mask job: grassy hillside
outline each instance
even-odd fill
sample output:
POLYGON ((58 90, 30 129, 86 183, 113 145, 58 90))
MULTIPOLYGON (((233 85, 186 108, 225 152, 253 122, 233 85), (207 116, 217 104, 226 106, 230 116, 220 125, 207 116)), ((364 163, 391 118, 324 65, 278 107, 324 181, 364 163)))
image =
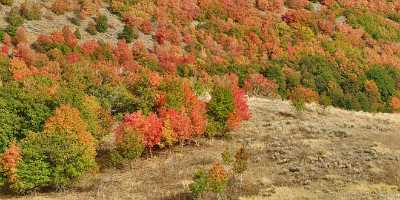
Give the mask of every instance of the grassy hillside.
POLYGON ((111 0, 76 0, 24 1, 0 0, 2 4, 0 74, 0 186, 12 192, 23 193, 37 189, 66 187, 83 175, 98 171, 99 166, 116 166, 120 163, 177 144, 185 144, 200 136, 221 137, 240 126, 241 121, 250 119, 250 115, 245 94, 290 99, 298 110, 303 110, 305 103, 315 102, 347 109, 374 112, 400 112, 400 1, 304 0, 111 0))

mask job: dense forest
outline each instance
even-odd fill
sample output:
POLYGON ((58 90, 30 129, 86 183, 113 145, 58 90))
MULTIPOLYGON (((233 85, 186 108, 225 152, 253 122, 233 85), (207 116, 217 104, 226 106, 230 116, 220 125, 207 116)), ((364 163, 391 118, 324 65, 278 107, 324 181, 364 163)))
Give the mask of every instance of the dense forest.
POLYGON ((55 0, 43 2, 31 1, 0 0, 2 6, 7 11, 3 17, 6 23, 0 31, 1 46, 0 69, 0 186, 9 191, 21 193, 44 188, 63 188, 85 174, 99 171, 99 158, 111 166, 178 144, 190 143, 197 137, 225 137, 232 130, 240 126, 240 122, 251 117, 247 104, 247 94, 272 98, 290 99, 296 108, 301 109, 305 103, 316 102, 326 106, 333 106, 351 110, 374 112, 400 112, 400 0, 392 0, 161 0, 55 0), (72 15, 69 19, 71 24, 49 34, 32 34, 32 30, 24 26, 28 22, 67 14, 72 15), (122 22, 123 26, 113 41, 99 39, 110 29, 109 15, 103 14, 104 9, 122 22), (81 32, 82 25, 87 33, 81 32))

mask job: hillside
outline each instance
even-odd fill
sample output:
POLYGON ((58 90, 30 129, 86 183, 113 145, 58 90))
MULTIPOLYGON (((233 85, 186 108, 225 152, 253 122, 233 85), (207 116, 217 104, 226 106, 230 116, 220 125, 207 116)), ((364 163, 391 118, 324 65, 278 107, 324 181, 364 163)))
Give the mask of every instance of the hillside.
POLYGON ((140 195, 144 198, 167 197, 167 193, 192 192, 189 196, 208 198, 235 198, 241 196, 260 198, 267 189, 273 199, 288 193, 297 198, 312 190, 312 198, 332 199, 336 195, 347 194, 342 198, 352 198, 351 192, 378 194, 387 191, 388 195, 398 195, 393 189, 398 186, 398 151, 396 131, 400 109, 400 0, 375 1, 363 0, 159 0, 0 0, 0 192, 12 196, 38 194, 45 196, 86 195, 95 198, 106 195, 108 189, 118 195, 140 195), (175 170, 180 167, 191 171, 172 173, 163 180, 162 175, 151 172, 175 170), (140 187, 142 183, 155 184, 160 191, 151 193, 140 187), (183 160, 174 166, 159 164, 172 158, 183 160), (96 183, 106 183, 110 179, 121 183, 109 188, 96 183), (136 180, 142 180, 132 194, 130 190, 136 180), (215 160, 197 158, 203 152, 215 160), (188 162, 200 162, 190 167, 183 163, 186 158, 188 162), (215 158, 222 153, 223 161, 215 158), (193 169, 207 164, 207 168, 193 169), (130 178, 129 173, 139 173, 130 178), (118 179, 112 174, 121 174, 118 179))
POLYGON ((220 153, 225 149, 234 150, 242 145, 246 145, 251 155, 248 171, 244 175, 244 183, 241 189, 230 193, 233 199, 239 197, 244 200, 269 199, 274 200, 305 199, 321 200, 338 199, 342 200, 357 199, 397 199, 399 195, 400 173, 397 167, 400 163, 400 146, 397 142, 400 138, 398 131, 400 127, 399 114, 371 114, 360 112, 351 112, 333 108, 324 109, 315 105, 309 105, 307 111, 300 114, 294 111, 288 102, 258 98, 251 98, 249 102, 251 111, 253 115, 252 119, 244 123, 242 127, 232 133, 232 140, 209 140, 201 139, 198 146, 175 147, 169 151, 164 151, 153 157, 140 159, 128 165, 122 170, 107 170, 93 177, 87 177, 67 191, 55 193, 39 193, 15 199, 151 199, 189 199, 189 190, 188 185, 191 181, 192 175, 196 169, 209 167, 214 161, 220 159, 220 153))

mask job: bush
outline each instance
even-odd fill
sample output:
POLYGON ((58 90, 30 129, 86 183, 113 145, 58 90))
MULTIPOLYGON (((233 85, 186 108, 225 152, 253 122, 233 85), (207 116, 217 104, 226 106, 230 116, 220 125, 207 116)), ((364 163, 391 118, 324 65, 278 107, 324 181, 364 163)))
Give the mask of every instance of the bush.
POLYGON ((192 138, 194 134, 192 125, 190 117, 185 114, 187 113, 180 112, 174 109, 161 109, 160 114, 160 118, 162 119, 164 126, 167 125, 167 127, 172 131, 171 135, 169 135, 173 137, 170 139, 181 141, 187 140, 192 138))
POLYGON ((347 17, 349 23, 354 27, 361 27, 373 38, 377 40, 382 40, 392 42, 400 42, 400 30, 394 26, 390 24, 385 21, 384 17, 374 14, 370 12, 364 12, 354 11, 349 13, 347 17))
POLYGON ((177 79, 173 78, 175 79, 163 81, 160 85, 158 89, 162 91, 163 95, 164 93, 162 102, 159 102, 159 106, 162 106, 167 108, 171 108, 179 110, 182 110, 184 105, 185 99, 185 95, 183 91, 182 92, 183 86, 183 84, 181 80, 177 79))
POLYGON ((227 188, 233 189, 236 180, 236 175, 240 175, 240 182, 242 185, 243 179, 242 175, 247 169, 249 155, 243 146, 236 152, 234 162, 231 158, 231 153, 226 149, 221 155, 224 162, 227 166, 222 165, 218 162, 215 162, 208 171, 202 170, 196 171, 193 177, 193 183, 189 187, 195 199, 201 199, 204 193, 210 192, 216 194, 218 199, 229 196, 230 195, 225 193, 227 188))
POLYGON ((315 92, 308 88, 305 88, 301 86, 299 86, 292 91, 289 97, 294 108, 299 112, 303 111, 305 108, 305 103, 316 102, 320 101, 319 100, 319 96, 318 93, 315 92))
POLYGON ((77 17, 73 17, 69 19, 71 23, 77 26, 80 26, 81 24, 81 19, 80 19, 77 17))
POLYGON ((279 95, 283 96, 281 97, 285 97, 287 96, 287 92, 286 79, 284 73, 283 74, 282 64, 278 62, 274 62, 267 68, 262 70, 262 74, 269 79, 275 81, 275 83, 277 83, 279 87, 278 90, 279 95))
POLYGON ((33 2, 29 3, 26 0, 20 7, 20 13, 25 19, 30 20, 40 20, 42 14, 41 9, 41 8, 40 4, 32 3, 33 2))
POLYGON ((81 109, 82 117, 88 125, 88 129, 97 140, 99 140, 103 139, 106 135, 110 133, 112 124, 113 123, 113 119, 109 111, 101 107, 100 103, 97 101, 96 97, 90 96, 86 96, 83 100, 81 109))
POLYGON ((124 139, 127 134, 131 134, 135 132, 139 134, 143 139, 143 143, 145 147, 151 150, 154 146, 159 145, 161 141, 162 131, 162 121, 158 118, 156 114, 150 113, 147 117, 140 112, 135 112, 125 116, 123 121, 115 131, 115 138, 117 143, 121 143, 124 139), (129 130, 127 133, 125 130, 129 130))
POLYGON ((138 30, 126 25, 125 24, 124 28, 120 34, 119 32, 118 38, 121 39, 126 39, 124 40, 128 43, 131 43, 132 41, 137 39, 139 37, 138 32, 138 30))
POLYGON ((366 70, 366 75, 369 80, 374 80, 379 89, 380 94, 383 101, 387 102, 394 93, 395 93, 396 89, 396 83, 393 76, 392 75, 389 68, 387 68, 379 66, 375 66, 367 71, 366 70))
POLYGON ((100 15, 100 16, 96 18, 96 30, 101 33, 103 33, 107 31, 108 27, 108 20, 107 16, 103 15, 100 15))
POLYGON ((2 168, 1 166, 0 169, 0 188, 3 188, 6 184, 7 180, 7 176, 6 178, 5 173, 3 169, 2 168))
POLYGON ((299 62, 299 66, 302 72, 303 76, 303 83, 306 87, 309 87, 319 92, 317 93, 327 92, 329 87, 329 82, 334 82, 340 84, 339 80, 341 80, 338 70, 335 63, 330 63, 325 57, 317 55, 313 55, 309 56, 304 56, 299 62), (311 82, 315 81, 315 88, 311 87, 312 85, 305 85, 306 81, 307 75, 308 73, 311 82))
POLYGON ((51 117, 47 119, 44 128, 44 132, 49 133, 53 133, 53 132, 57 133, 61 131, 71 135, 76 135, 79 140, 79 142, 83 143, 86 147, 86 149, 92 156, 96 156, 95 147, 95 139, 88 130, 85 121, 81 118, 81 114, 79 110, 69 105, 62 105, 56 109, 51 117))
POLYGON ((76 29, 74 33, 74 34, 77 39, 81 39, 82 37, 80 32, 79 29, 76 29))
MULTIPOLYGON (((156 103, 156 92, 154 88, 150 87, 149 88, 150 82, 150 81, 148 77, 144 75, 136 82, 131 86, 129 87, 129 91, 135 96, 133 102, 130 102, 134 107, 136 110, 140 110, 145 114, 155 111, 156 103)), ((171 98, 171 102, 175 101, 171 98)))
POLYGON ((18 148, 22 155, 21 159, 16 153, 11 154, 8 152, 15 152, 15 145, 11 145, 4 155, 9 155, 10 159, 17 160, 12 162, 8 161, 7 163, 11 163, 16 162, 15 167, 2 165, 2 169, 6 171, 7 179, 10 189, 16 192, 21 193, 31 190, 38 189, 45 187, 63 187, 67 186, 96 166, 95 157, 96 156, 94 139, 87 130, 85 122, 80 118, 80 114, 78 110, 67 105, 63 105, 56 109, 53 116, 47 119, 43 132, 37 134, 32 132, 25 138, 21 142, 18 148))
POLYGON ((35 189, 39 189, 45 187, 55 187, 57 188, 69 186, 74 181, 92 169, 96 165, 94 156, 85 143, 84 144, 77 134, 72 134, 59 129, 57 129, 51 132, 46 132, 39 134, 31 134, 21 142, 21 146, 23 158, 18 164, 16 175, 16 181, 11 184, 10 187, 13 191, 20 193, 35 189))
POLYGON ((60 15, 64 14, 66 12, 70 11, 72 6, 74 5, 70 5, 71 1, 63 0, 55 0, 52 5, 51 9, 55 14, 60 15))
POLYGON ((207 172, 203 170, 200 170, 195 173, 193 179, 194 182, 190 185, 190 189, 195 199, 197 199, 201 198, 203 193, 208 192, 213 192, 217 194, 217 195, 221 195, 225 190, 227 186, 228 182, 228 175, 225 170, 224 166, 217 162, 210 168, 211 169, 207 172))
POLYGON ((221 87, 215 87, 211 95, 212 97, 211 101, 208 104, 208 109, 209 123, 207 129, 207 130, 212 132, 207 134, 211 134, 219 132, 222 134, 226 130, 227 126, 227 121, 229 116, 234 110, 234 98, 231 90, 227 88, 221 87))
POLYGON ((204 170, 199 170, 194 174, 193 179, 194 182, 190 185, 190 189, 195 199, 201 198, 201 195, 205 192, 207 191, 208 185, 208 175, 206 171, 204 170))
POLYGON ((140 157, 144 149, 143 141, 140 134, 132 127, 127 126, 129 127, 123 127, 123 138, 118 141, 117 142, 116 146, 116 150, 119 154, 124 159, 132 160, 137 158, 140 157))
POLYGON ((96 35, 97 33, 97 28, 95 23, 91 22, 89 22, 86 29, 87 32, 92 35, 96 35))
POLYGON ((0 153, 7 147, 9 141, 16 139, 18 140, 24 138, 28 132, 32 131, 37 132, 42 130, 44 124, 46 119, 52 114, 52 105, 33 95, 16 86, 4 86, 0 88, 0 130, 1 134, 0 139, 0 153))
POLYGON ((13 7, 8 14, 7 18, 7 22, 8 22, 10 26, 14 27, 18 28, 17 27, 21 26, 24 22, 24 18, 20 15, 19 10, 15 7, 13 7))
POLYGON ((7 6, 12 6, 14 2, 14 0, 0 0, 0 3, 7 6))

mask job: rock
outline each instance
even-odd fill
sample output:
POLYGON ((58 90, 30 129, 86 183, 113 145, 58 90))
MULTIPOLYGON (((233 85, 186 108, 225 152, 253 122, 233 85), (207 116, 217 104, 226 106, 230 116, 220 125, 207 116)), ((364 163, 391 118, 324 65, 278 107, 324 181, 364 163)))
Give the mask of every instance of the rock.
POLYGON ((311 11, 316 12, 320 12, 322 7, 322 6, 319 2, 317 3, 311 3, 310 5, 311 11))
POLYGON ((338 17, 337 17, 335 21, 336 25, 341 25, 345 23, 346 23, 347 19, 345 16, 340 16, 338 17))
POLYGON ((197 98, 199 99, 199 100, 204 102, 207 103, 212 99, 212 97, 208 91, 206 92, 197 98))
POLYGON ((296 172, 300 172, 300 168, 296 166, 290 166, 289 168, 289 172, 295 173, 296 172))

